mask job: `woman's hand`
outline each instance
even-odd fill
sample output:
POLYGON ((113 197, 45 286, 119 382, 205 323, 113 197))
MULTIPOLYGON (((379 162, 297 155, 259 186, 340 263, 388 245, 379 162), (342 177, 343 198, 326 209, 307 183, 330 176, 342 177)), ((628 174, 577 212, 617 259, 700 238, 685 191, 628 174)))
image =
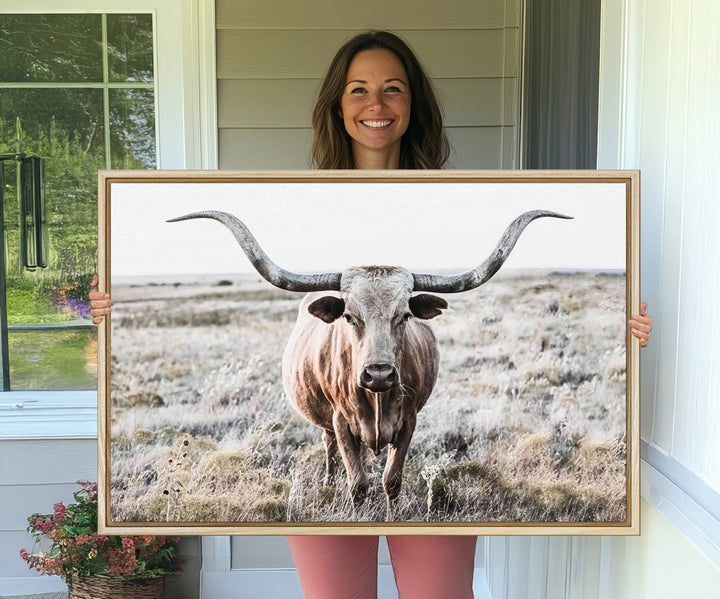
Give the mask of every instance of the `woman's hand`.
POLYGON ((641 302, 639 315, 635 315, 627 322, 632 334, 639 339, 640 345, 642 347, 646 347, 648 343, 650 333, 652 329, 653 318, 646 314, 647 302, 641 302))
MULTIPOLYGON (((90 313, 93 323, 98 324, 102 322, 105 315, 110 313, 113 302, 109 294, 100 292, 96 289, 89 292, 90 308, 90 313)), ((98 276, 95 274, 91 283, 91 287, 96 288, 99 282, 98 276)))

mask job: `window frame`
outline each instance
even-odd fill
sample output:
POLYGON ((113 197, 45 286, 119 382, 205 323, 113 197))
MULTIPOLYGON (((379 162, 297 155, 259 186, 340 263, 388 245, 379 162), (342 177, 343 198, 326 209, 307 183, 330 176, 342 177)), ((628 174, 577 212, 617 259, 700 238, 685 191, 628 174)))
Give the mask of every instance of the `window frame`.
MULTIPOLYGON (((215 8, 213 0, 148 0, 144 2, 116 0, 85 0, 79 8, 77 0, 26 0, 22 5, 0 6, 0 14, 86 14, 91 13, 122 14, 137 13, 152 14, 153 22, 155 113, 157 167, 163 169, 217 169, 217 128, 215 50, 215 8)), ((97 391, 0 391, 0 439, 89 439, 97 437, 97 391)))

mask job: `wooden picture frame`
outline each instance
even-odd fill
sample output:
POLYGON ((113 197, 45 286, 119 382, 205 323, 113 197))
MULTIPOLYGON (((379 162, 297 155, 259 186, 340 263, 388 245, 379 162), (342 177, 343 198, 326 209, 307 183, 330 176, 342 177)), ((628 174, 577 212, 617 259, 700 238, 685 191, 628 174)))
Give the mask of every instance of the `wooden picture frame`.
POLYGON ((600 535, 639 534, 639 344, 625 324, 639 309, 639 171, 99 171, 99 288, 110 292, 116 305, 99 329, 99 531, 106 534, 351 534, 600 535), (244 228, 219 215, 169 223, 168 219, 207 210, 230 213, 242 221, 272 261, 263 275, 292 289, 319 282, 311 273, 326 273, 324 292, 300 306, 304 294, 272 286, 251 266, 237 240, 248 237, 244 228), (284 348, 299 313, 304 324, 282 367, 284 348), (322 429, 307 419, 322 420, 330 450, 339 445, 339 456, 327 463, 322 429), (403 266, 406 270, 345 270, 359 264, 403 266), (291 408, 281 384, 285 367, 285 386, 306 416, 291 408), (534 209, 557 213, 523 216, 534 209), (466 271, 461 283, 448 275, 466 271))

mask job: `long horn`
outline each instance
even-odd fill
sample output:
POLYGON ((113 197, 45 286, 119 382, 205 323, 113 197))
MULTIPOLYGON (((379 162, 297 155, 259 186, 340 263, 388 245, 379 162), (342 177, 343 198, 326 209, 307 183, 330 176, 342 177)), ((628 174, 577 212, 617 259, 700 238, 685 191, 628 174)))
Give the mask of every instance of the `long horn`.
POLYGON ((501 267, 509 255, 526 226, 536 218, 545 217, 572 219, 573 217, 549 211, 539 210, 525 212, 518 217, 508 226, 499 242, 489 257, 475 269, 453 275, 438 275, 413 273, 415 291, 430 291, 444 293, 454 293, 473 289, 488 281, 501 267))
POLYGON ((273 285, 279 288, 291 291, 309 292, 314 291, 340 290, 341 273, 298 274, 283 269, 277 265, 268 257, 252 234, 243 222, 231 214, 219 211, 201 211, 170 219, 166 222, 175 222, 199 218, 207 218, 216 220, 222 223, 231 230, 246 255, 260 275, 273 285))

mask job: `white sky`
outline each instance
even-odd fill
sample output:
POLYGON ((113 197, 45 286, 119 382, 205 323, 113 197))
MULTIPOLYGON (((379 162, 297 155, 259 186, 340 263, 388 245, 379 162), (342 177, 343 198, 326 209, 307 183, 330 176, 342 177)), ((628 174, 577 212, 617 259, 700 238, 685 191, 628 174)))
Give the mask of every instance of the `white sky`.
POLYGON ((126 183, 111 184, 111 270, 113 276, 133 276, 248 273, 255 272, 229 230, 218 221, 203 219, 168 224, 165 220, 199 210, 226 210, 245 222, 271 259, 286 269, 302 272, 337 270, 356 265, 383 264, 404 266, 416 270, 473 268, 487 257, 509 223, 526 210, 547 209, 574 216, 574 221, 542 217, 528 225, 503 269, 547 268, 554 269, 625 269, 625 185, 618 183, 126 183))

